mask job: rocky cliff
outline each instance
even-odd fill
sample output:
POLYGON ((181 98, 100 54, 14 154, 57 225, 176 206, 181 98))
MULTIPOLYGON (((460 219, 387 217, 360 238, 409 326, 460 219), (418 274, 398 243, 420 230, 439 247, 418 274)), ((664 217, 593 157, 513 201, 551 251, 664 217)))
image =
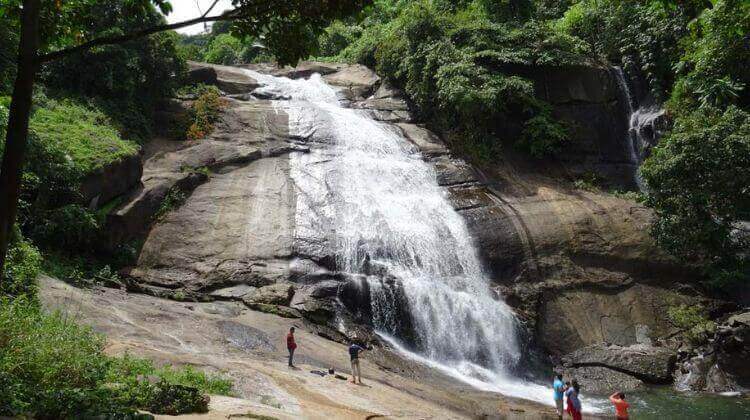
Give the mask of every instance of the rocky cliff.
MULTIPOLYGON (((534 77, 539 94, 553 104, 556 114, 578 128, 569 149, 556 161, 534 162, 510 153, 494 165, 473 166, 452 153, 437 135, 415 121, 405 99, 366 67, 306 62, 295 69, 254 66, 259 71, 295 78, 320 73, 329 84, 339 87, 342 100, 403 133, 436 170, 438 181, 457 211, 465 218, 497 293, 515 308, 530 334, 532 343, 557 360, 566 355, 571 373, 592 378, 618 374, 649 382, 672 381, 662 376, 642 375, 605 356, 606 350, 574 353, 607 343, 643 353, 672 373, 674 366, 673 350, 652 350, 678 331, 668 322, 667 309, 672 305, 700 303, 718 314, 727 310, 726 304, 706 298, 692 283, 692 275, 658 250, 647 233, 652 213, 639 204, 603 193, 575 189, 569 181, 576 174, 595 170, 616 185, 627 185, 632 169, 625 160, 624 129, 613 78, 605 68, 519 69, 534 77)), ((336 255, 328 237, 311 236, 304 220, 295 219, 295 206, 308 206, 314 211, 322 197, 300 196, 290 175, 290 153, 307 153, 320 144, 310 144, 305 136, 289 135, 289 116, 268 99, 284 99, 257 89, 261 84, 237 68, 191 64, 194 80, 217 84, 227 95, 227 106, 214 132, 207 139, 186 143, 179 150, 157 153, 144 162, 142 182, 107 219, 114 241, 145 237, 137 266, 127 271, 129 288, 159 296, 200 301, 238 301, 252 309, 304 320, 318 333, 333 339, 371 339, 368 292, 352 285, 362 280, 337 270, 336 255), (178 192, 183 199, 176 208, 155 220, 166 196, 178 192)))

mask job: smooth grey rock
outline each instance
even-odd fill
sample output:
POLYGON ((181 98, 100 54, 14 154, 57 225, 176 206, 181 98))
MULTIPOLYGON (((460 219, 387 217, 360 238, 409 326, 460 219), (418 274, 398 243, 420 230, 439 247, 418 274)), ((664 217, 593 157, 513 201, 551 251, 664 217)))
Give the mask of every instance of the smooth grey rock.
POLYGON ((403 123, 397 124, 397 126, 402 130, 403 134, 411 143, 415 144, 422 154, 428 157, 433 157, 447 154, 448 150, 443 142, 437 135, 426 129, 415 124, 403 123))
POLYGON ((81 196, 81 200, 84 205, 89 205, 95 200, 94 208, 98 207, 105 204, 116 197, 126 193, 140 183, 140 180, 143 172, 143 168, 140 155, 135 153, 97 169, 83 178, 79 187, 79 192, 81 196))
POLYGON ((282 282, 258 288, 251 293, 245 296, 243 300, 247 305, 254 304, 266 304, 288 306, 294 293, 294 288, 292 284, 282 282))
POLYGON ((629 392, 642 390, 646 388, 644 382, 634 377, 624 373, 604 367, 590 366, 591 367, 568 368, 562 369, 564 380, 576 378, 583 388, 582 392, 595 394, 608 395, 616 390, 628 393, 629 392))
POLYGON ((222 299, 240 299, 245 296, 257 290, 257 288, 255 287, 243 284, 234 286, 220 289, 214 291, 210 293, 210 296, 215 298, 222 299))
MULTIPOLYGON (((226 66, 188 61, 188 66, 191 73, 199 72, 203 68, 210 68, 215 72, 216 76, 215 85, 221 90, 229 94, 240 94, 249 92, 261 85, 258 82, 248 75, 241 69, 237 67, 226 66)), ((207 74, 209 72, 202 70, 207 74)))
POLYGON ((591 367, 604 367, 624 373, 649 383, 659 384, 670 383, 672 379, 672 373, 675 365, 676 355, 673 351, 665 348, 640 345, 626 347, 615 345, 598 344, 580 349, 562 357, 563 365, 568 368, 591 367))

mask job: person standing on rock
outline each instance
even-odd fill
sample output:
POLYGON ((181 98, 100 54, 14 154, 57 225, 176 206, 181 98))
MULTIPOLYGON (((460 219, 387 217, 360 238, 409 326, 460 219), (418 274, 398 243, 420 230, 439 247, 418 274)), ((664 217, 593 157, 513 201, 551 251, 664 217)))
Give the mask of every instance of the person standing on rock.
POLYGON ((580 387, 577 381, 573 380, 570 387, 566 388, 565 395, 567 398, 567 410, 573 419, 574 420, 581 420, 582 416, 581 412, 582 408, 581 403, 579 399, 579 393, 580 387))
POLYGON ((289 353, 288 362, 288 366, 294 368, 293 362, 293 358, 294 352, 297 346, 295 340, 294 336, 295 328, 291 327, 286 337, 287 344, 287 348, 289 353))
POLYGON ((357 383, 362 384, 359 357, 360 352, 365 351, 365 349, 352 341, 348 349, 350 357, 352 373, 352 383, 357 383))
POLYGON ((563 417, 564 410, 563 406, 564 390, 564 385, 562 379, 562 374, 557 374, 553 382, 554 398, 556 408, 558 417, 561 420, 563 417))
POLYGON ((625 394, 618 391, 611 395, 608 399, 614 404, 616 415, 616 420, 628 420, 628 410, 629 404, 625 400, 625 394))

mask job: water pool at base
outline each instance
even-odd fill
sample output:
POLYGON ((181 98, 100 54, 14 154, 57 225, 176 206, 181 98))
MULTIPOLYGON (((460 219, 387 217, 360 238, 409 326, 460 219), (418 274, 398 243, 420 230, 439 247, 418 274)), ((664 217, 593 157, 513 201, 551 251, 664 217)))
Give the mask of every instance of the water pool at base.
POLYGON ((630 417, 634 419, 663 420, 670 419, 733 420, 750 419, 750 396, 726 396, 706 394, 682 393, 677 392, 669 387, 655 387, 644 391, 633 393, 627 399, 631 402, 630 417))

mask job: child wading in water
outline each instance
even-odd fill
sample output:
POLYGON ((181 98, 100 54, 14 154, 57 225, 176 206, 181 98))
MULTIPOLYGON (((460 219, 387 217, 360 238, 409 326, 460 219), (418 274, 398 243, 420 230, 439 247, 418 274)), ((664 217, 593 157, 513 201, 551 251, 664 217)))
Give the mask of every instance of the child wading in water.
POLYGON ((625 394, 621 392, 616 392, 610 396, 609 399, 614 405, 616 413, 616 420, 628 420, 628 410, 629 404, 625 400, 625 394))

